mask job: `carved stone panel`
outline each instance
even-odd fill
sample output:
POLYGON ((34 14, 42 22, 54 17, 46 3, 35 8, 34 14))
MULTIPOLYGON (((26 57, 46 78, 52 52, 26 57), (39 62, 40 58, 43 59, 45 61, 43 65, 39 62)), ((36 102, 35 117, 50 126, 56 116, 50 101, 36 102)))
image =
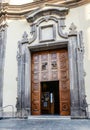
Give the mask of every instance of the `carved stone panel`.
POLYGON ((39 41, 41 42, 54 41, 56 37, 56 34, 55 25, 51 24, 53 25, 44 26, 40 26, 39 29, 39 41))

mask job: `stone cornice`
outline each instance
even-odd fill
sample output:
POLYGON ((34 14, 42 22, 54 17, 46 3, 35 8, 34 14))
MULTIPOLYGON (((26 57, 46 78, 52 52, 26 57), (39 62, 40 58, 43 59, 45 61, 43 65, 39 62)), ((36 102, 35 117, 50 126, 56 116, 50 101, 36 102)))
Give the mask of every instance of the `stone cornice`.
POLYGON ((10 5, 7 3, 5 3, 1 4, 0 15, 1 18, 2 16, 6 18, 10 18, 11 20, 11 18, 15 19, 19 19, 24 18, 24 15, 36 9, 38 9, 44 7, 45 5, 47 6, 51 5, 49 6, 59 6, 57 7, 61 6, 65 6, 71 8, 79 6, 90 2, 90 0, 68 0, 68 2, 65 0, 48 0, 50 1, 46 0, 42 0, 44 1, 39 1, 26 4, 20 5, 10 5))
MULTIPOLYGON (((55 14, 59 16, 62 16, 63 17, 67 15, 69 11, 69 9, 65 7, 56 7, 52 6, 54 7, 42 8, 31 12, 26 15, 26 20, 27 18, 28 22, 33 22, 38 18, 44 16, 55 14)), ((48 16, 46 19, 48 20, 48 16)))

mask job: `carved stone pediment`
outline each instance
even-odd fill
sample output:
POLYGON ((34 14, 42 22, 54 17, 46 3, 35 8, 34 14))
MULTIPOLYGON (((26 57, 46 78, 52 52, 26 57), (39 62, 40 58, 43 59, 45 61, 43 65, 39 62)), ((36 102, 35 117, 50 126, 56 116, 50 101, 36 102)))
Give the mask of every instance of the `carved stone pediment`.
POLYGON ((38 44, 42 42, 43 43, 49 42, 53 41, 52 42, 60 40, 60 39, 59 38, 63 39, 67 39, 68 35, 63 31, 66 26, 65 25, 65 17, 68 13, 69 12, 69 8, 65 7, 62 7, 45 5, 45 7, 41 8, 39 8, 29 13, 25 16, 27 20, 30 24, 30 32, 31 38, 30 38, 28 43, 31 44, 29 43, 34 43, 34 42, 38 43, 38 44), (60 37, 58 38, 56 37, 60 37), (57 34, 59 35, 56 35, 57 34))
POLYGON ((26 16, 28 22, 33 22, 38 18, 43 16, 52 15, 64 16, 68 14, 69 9, 66 7, 55 7, 57 6, 53 7, 52 6, 50 7, 51 6, 47 6, 43 8, 39 8, 33 11, 32 11, 28 14, 26 16))

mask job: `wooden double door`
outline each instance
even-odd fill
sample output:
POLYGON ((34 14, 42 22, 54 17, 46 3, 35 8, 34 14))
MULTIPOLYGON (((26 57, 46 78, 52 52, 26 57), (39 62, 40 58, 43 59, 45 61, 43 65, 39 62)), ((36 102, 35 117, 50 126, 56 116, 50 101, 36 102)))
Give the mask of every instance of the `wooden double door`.
POLYGON ((32 83, 31 92, 31 111, 32 115, 50 114, 68 115, 70 115, 70 91, 69 74, 68 57, 68 53, 67 49, 58 49, 60 50, 55 50, 39 52, 32 53, 32 57, 31 61, 32 65, 31 75, 32 79, 31 78, 32 83), (55 82, 57 82, 57 86, 55 86, 55 82), (58 102, 56 106, 55 102, 58 102), (49 81, 50 83, 52 85, 49 85, 49 81), (55 97, 58 95, 58 98, 55 97), (43 110, 47 110, 48 111, 43 111, 43 110), (46 88, 44 87, 47 86, 46 88), (57 88, 57 92, 56 90, 57 88), (45 96, 46 94, 46 98, 45 96), (59 112, 56 112, 57 111, 59 112))

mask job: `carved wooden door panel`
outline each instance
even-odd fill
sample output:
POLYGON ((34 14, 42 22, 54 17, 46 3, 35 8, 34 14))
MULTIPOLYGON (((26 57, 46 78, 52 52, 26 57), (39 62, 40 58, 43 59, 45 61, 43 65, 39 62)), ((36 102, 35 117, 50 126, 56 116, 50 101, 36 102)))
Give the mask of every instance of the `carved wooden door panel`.
POLYGON ((32 54, 32 73, 31 71, 32 75, 32 87, 31 94, 32 92, 31 98, 32 102, 31 100, 31 105, 32 115, 40 115, 41 113, 41 83, 42 81, 46 81, 50 80, 49 75, 49 69, 50 71, 49 66, 49 52, 47 51, 45 52, 40 52, 32 54))
POLYGON ((69 77, 69 73, 68 58, 68 52, 66 50, 62 50, 63 51, 60 51, 59 56, 59 60, 60 64, 59 65, 60 69, 60 73, 59 71, 60 75, 60 87, 59 85, 60 89, 60 115, 70 115, 70 90, 69 77))
POLYGON ((39 76, 39 65, 40 67, 39 60, 39 55, 37 54, 33 54, 32 57, 32 73, 31 71, 32 75, 32 83, 31 98, 31 111, 32 115, 40 115, 40 89, 39 85, 40 87, 39 76))
POLYGON ((32 101, 31 105, 33 107, 31 108, 33 116, 34 115, 40 115, 41 113, 41 82, 44 81, 59 81, 59 97, 60 111, 60 115, 69 115, 70 113, 70 90, 69 79, 68 62, 68 54, 67 50, 63 49, 64 50, 58 50, 50 51, 40 52, 32 54, 32 86, 31 94, 32 98, 31 97, 32 101))
POLYGON ((50 79, 51 81, 58 80, 59 80, 58 69, 58 51, 51 51, 49 56, 50 60, 49 58, 50 66, 50 79))

